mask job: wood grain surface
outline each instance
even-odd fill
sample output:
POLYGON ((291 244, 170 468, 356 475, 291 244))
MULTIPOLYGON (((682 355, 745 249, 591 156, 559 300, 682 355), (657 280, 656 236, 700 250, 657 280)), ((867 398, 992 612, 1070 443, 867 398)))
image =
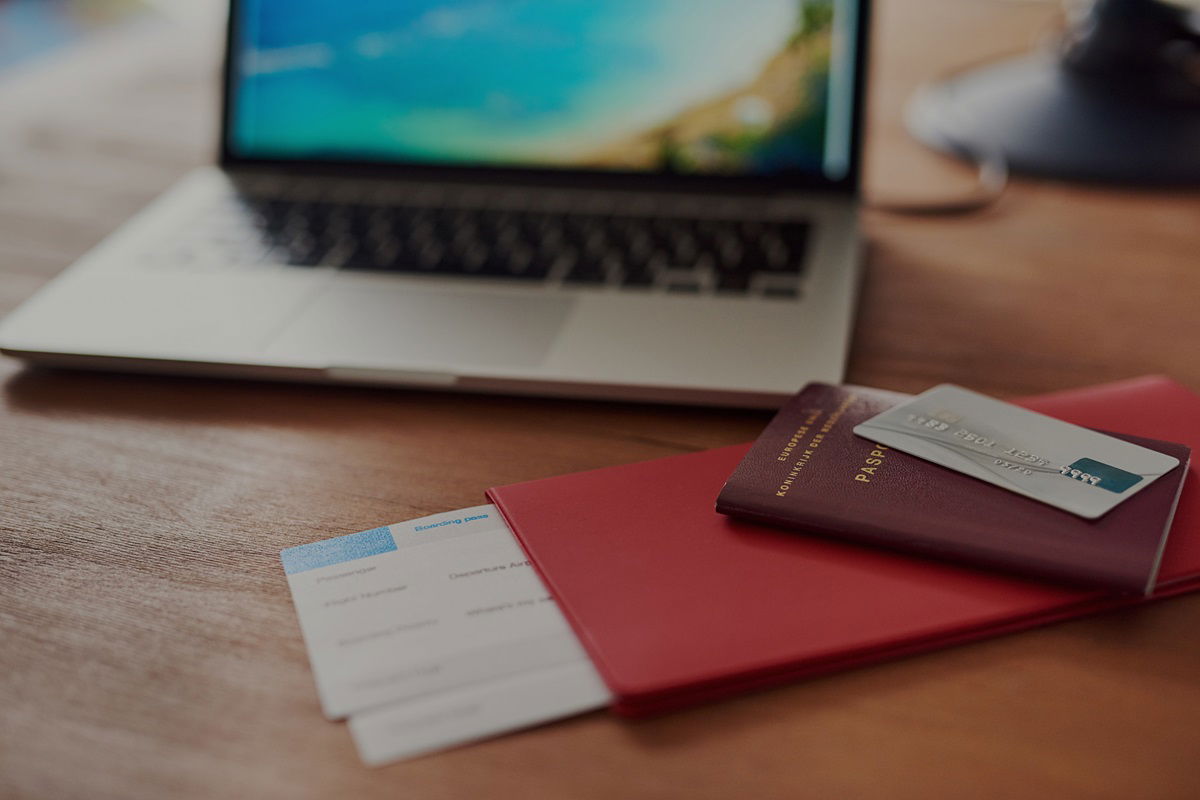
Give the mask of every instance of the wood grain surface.
MULTIPOLYGON (((279 548, 481 501, 488 486, 753 439, 768 416, 751 412, 33 370, 3 359, 0 369, 0 798, 642 798, 930 798, 953 797, 1187 798, 1200 796, 1200 596, 907 659, 633 724, 598 713, 376 771, 360 766, 344 726, 323 721, 278 556, 279 548)), ((868 212, 869 258, 848 379, 905 391, 948 380, 1006 397, 1161 371, 1200 391, 1200 197, 1020 181, 989 211, 961 218, 907 218, 868 212)), ((0 77, 0 314, 10 310, 192 166, 210 159, 215 134, 218 30, 200 15, 190 21, 145 24, 66 57, 0 77)), ((1055 21, 1055 6, 1035 3, 883 0, 876 16, 868 184, 871 197, 927 197, 970 190, 969 172, 914 145, 901 128, 902 104, 920 81, 974 61, 1024 49, 1055 21)))

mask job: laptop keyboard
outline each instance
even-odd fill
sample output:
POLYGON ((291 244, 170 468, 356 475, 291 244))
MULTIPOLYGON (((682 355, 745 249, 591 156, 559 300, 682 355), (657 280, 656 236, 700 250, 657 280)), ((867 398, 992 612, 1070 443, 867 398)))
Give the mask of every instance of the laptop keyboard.
POLYGON ((565 286, 647 289, 678 293, 727 293, 792 298, 799 296, 810 231, 807 222, 633 214, 616 211, 589 213, 485 207, 269 197, 242 194, 235 197, 176 242, 175 257, 194 257, 199 249, 230 262, 282 263, 296 267, 331 267, 372 272, 553 283, 565 286))

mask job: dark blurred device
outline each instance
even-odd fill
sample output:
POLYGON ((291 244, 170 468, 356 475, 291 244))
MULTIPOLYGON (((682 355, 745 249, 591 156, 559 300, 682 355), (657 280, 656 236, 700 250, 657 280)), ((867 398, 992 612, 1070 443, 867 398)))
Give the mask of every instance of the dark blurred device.
POLYGON ((1053 178, 1139 185, 1200 186, 1200 4, 1183 0, 1096 0, 1071 26, 1054 53, 1040 53, 976 69, 919 91, 909 108, 909 127, 918 138, 934 147, 977 161, 1000 157, 1015 172, 1053 178))
POLYGON ((0 326, 0 349, 32 361, 70 366, 770 407, 810 379, 838 381, 845 366, 857 280, 860 140, 868 0, 605 0, 601 2, 442 0, 233 0, 230 11, 220 166, 197 171, 32 298, 0 326))

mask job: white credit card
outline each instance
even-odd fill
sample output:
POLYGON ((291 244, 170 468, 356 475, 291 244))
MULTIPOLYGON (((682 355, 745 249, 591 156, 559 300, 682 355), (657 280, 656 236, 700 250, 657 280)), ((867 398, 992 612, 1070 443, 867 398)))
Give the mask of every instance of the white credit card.
POLYGON ((860 436, 1089 519, 1098 518, 1180 464, 1176 458, 951 385, 939 385, 856 426, 853 431, 860 436))
POLYGON ((486 505, 431 516, 283 550, 281 554, 325 715, 332 719, 397 701, 414 700, 564 665, 576 665, 583 671, 593 670, 585 652, 494 506, 486 505))

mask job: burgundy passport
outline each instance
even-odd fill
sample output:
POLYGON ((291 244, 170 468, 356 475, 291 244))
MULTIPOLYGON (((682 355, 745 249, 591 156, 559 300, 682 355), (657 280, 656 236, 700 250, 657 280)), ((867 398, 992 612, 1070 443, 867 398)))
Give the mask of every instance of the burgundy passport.
MULTIPOLYGON (((614 694, 614 710, 630 716, 657 713, 737 693, 1118 607, 1125 607, 1200 588, 1200 488, 1194 474, 1185 485, 1153 598, 1066 587, 747 523, 714 512, 712 502, 749 447, 737 446, 495 488, 490 493, 614 694)), ((1148 378, 1035 398, 1021 405, 1087 427, 1117 429, 1200 447, 1200 398, 1167 378, 1148 378)))
POLYGON ((1188 446, 1130 435, 1107 434, 1177 458, 1181 465, 1098 519, 1086 519, 897 450, 888 448, 852 433, 855 426, 905 399, 903 395, 863 388, 812 383, 790 400, 777 414, 730 477, 715 503, 719 512, 762 523, 1074 584, 1147 594, 1152 590, 1190 455, 1188 446))

